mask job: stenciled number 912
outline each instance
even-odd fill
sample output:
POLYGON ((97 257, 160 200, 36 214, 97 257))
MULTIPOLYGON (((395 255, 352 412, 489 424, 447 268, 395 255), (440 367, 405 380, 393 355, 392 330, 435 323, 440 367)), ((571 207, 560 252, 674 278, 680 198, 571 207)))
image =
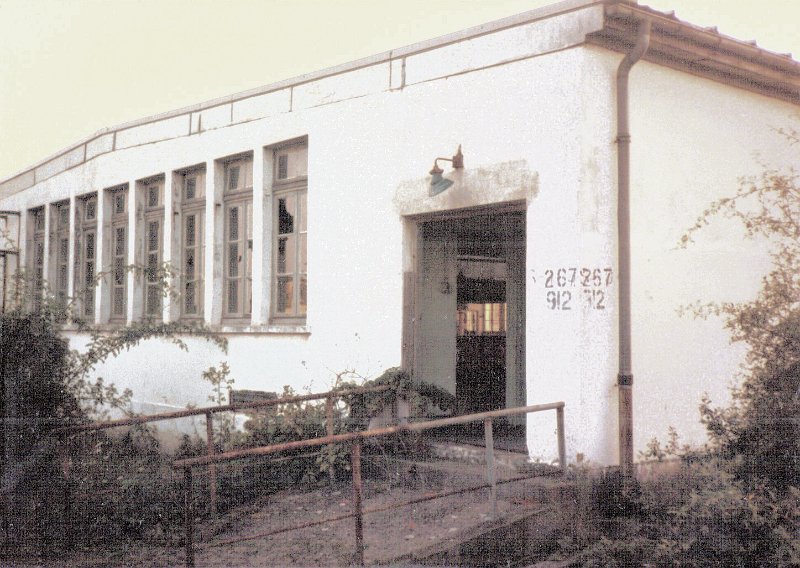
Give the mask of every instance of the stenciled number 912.
POLYGON ((556 291, 552 290, 547 292, 546 297, 547 307, 552 310, 570 310, 572 309, 570 304, 572 300, 571 292, 566 290, 560 290, 556 291))

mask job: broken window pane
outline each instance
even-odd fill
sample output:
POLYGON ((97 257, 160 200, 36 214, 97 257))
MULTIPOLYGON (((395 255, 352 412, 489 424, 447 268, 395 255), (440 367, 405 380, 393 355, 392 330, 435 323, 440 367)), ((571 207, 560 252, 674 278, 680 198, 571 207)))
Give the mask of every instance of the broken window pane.
POLYGON ((294 230, 295 198, 294 194, 279 198, 278 202, 279 206, 278 217, 278 234, 291 234, 294 230))

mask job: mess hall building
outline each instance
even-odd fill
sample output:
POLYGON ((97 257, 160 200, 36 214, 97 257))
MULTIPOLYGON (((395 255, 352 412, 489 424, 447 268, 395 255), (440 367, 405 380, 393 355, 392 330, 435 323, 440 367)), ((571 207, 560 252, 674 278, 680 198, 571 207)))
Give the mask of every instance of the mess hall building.
MULTIPOLYGON (((800 158, 777 130, 799 126, 800 64, 792 59, 627 0, 571 0, 268 86, 102 130, 0 183, 0 209, 14 253, 4 256, 4 276, 20 268, 61 301, 74 300, 79 316, 104 329, 144 320, 201 322, 230 341, 227 356, 205 341, 187 337, 188 353, 156 340, 107 362, 97 373, 134 393, 135 409, 149 413, 205 403, 210 386, 200 378, 202 371, 227 359, 237 390, 328 389, 336 373, 351 370, 368 378, 396 365, 455 394, 461 413, 564 400, 568 459, 613 464, 631 459, 673 425, 685 442, 702 443, 704 435, 697 408, 704 392, 723 404, 743 357, 719 319, 698 320, 680 314, 680 308, 698 301, 737 301, 753 298, 770 263, 763 243, 749 240, 732 220, 717 219, 686 249, 677 244, 711 201, 734 193, 742 176, 758 175, 765 167, 800 169, 800 158), (171 266, 170 283, 179 295, 165 298, 155 268, 171 266)), ((521 421, 530 457, 550 462, 557 456, 554 417, 533 414, 521 421)), ((89 339, 66 323, 62 331, 78 349, 89 339)))

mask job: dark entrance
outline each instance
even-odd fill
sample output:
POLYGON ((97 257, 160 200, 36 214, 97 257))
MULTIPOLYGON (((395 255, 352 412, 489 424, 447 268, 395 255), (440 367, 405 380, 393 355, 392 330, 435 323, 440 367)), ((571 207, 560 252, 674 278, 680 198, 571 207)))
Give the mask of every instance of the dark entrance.
POLYGON ((517 256, 519 233, 514 230, 519 224, 514 214, 487 214, 468 217, 460 220, 456 232, 456 298, 457 320, 456 353, 456 395, 461 413, 472 413, 508 407, 507 378, 508 372, 507 337, 509 314, 508 292, 509 256, 517 256))
POLYGON ((490 259, 476 259, 460 258, 457 285, 458 328, 456 342, 457 353, 456 376, 456 396, 462 413, 471 413, 504 408, 506 400, 506 346, 507 312, 505 280, 484 276, 491 275, 491 270, 482 270, 485 265, 498 264, 494 272, 504 273, 504 263, 490 259))

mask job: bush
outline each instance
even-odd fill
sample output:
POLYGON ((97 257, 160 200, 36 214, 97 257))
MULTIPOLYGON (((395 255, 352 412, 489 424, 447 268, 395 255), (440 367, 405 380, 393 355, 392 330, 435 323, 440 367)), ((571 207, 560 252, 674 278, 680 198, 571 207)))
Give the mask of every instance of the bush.
POLYGON ((117 438, 100 434, 77 438, 72 442, 76 458, 69 478, 73 509, 67 530, 80 537, 80 545, 94 545, 112 542, 119 543, 147 538, 154 541, 162 541, 170 535, 177 535, 182 524, 182 480, 173 475, 171 466, 173 458, 162 451, 157 440, 147 428, 133 427, 117 438))
MULTIPOLYGON (((350 478, 350 448, 348 444, 336 444, 322 447, 283 451, 272 457, 254 458, 248 461, 229 464, 218 472, 220 506, 223 510, 248 501, 259 495, 267 494, 286 488, 350 478)), ((341 390, 382 385, 390 385, 390 389, 381 392, 344 396, 334 405, 333 432, 338 434, 365 429, 370 417, 379 413, 385 408, 393 408, 398 398, 408 401, 414 416, 423 415, 434 407, 452 408, 453 396, 431 385, 413 382, 409 374, 392 367, 376 379, 359 383, 341 380, 345 373, 339 375, 334 388, 341 390)), ((314 400, 304 402, 283 404, 258 411, 245 425, 246 431, 241 435, 219 432, 217 438, 220 451, 278 444, 327 436, 326 400, 314 400)), ((365 448, 365 457, 373 453, 383 457, 417 445, 415 441, 403 436, 395 436, 388 439, 382 438, 365 448)), ((206 451, 200 442, 191 443, 187 438, 182 451, 202 454, 206 451)), ((281 397, 290 397, 298 394, 289 387, 285 387, 281 397)), ((365 465, 365 472, 371 470, 365 465)))
MULTIPOLYGON (((671 453, 686 455, 682 477, 668 480, 669 488, 643 485, 636 529, 623 538, 601 540, 585 551, 581 557, 585 565, 722 566, 800 566, 800 348, 800 178, 795 171, 781 172, 766 168, 760 177, 743 179, 736 195, 713 202, 680 241, 686 247, 695 233, 710 223, 715 214, 740 220, 748 237, 765 238, 772 246, 773 269, 763 280, 758 296, 750 302, 697 305, 690 310, 700 317, 723 316, 733 341, 744 341, 749 348, 739 387, 733 389, 733 402, 729 407, 716 408, 706 396, 701 402, 700 412, 711 442, 704 454, 690 456, 678 448, 674 430, 665 449, 654 439, 645 455, 659 460, 671 453)), ((800 143, 798 132, 784 132, 791 144, 800 143)))
POLYGON ((729 464, 716 458, 684 464, 680 475, 642 482, 640 494, 635 498, 635 513, 626 518, 613 520, 614 529, 581 552, 579 558, 582 566, 739 566, 743 567, 794 566, 800 561, 800 544, 796 528, 800 525, 800 492, 794 489, 780 499, 764 488, 748 493, 727 469, 729 464))
MULTIPOLYGON (((131 391, 120 392, 101 377, 90 377, 97 365, 151 337, 164 337, 183 349, 187 348, 181 337, 188 334, 204 336, 225 350, 225 341, 207 333, 202 327, 180 323, 144 322, 108 331, 97 330, 77 319, 71 322, 90 337, 85 352, 70 350, 67 340, 59 335, 59 325, 69 318, 69 306, 60 305, 45 297, 33 312, 25 311, 21 300, 0 316, 0 415, 3 428, 0 437, 7 457, 2 463, 2 514, 4 530, 0 538, 2 557, 38 550, 39 554, 52 554, 74 545, 142 537, 160 523, 170 523, 176 493, 168 458, 160 452, 156 440, 144 429, 134 429, 121 438, 102 435, 80 435, 69 438, 53 431, 60 427, 87 422, 113 408, 127 412, 131 391)), ((17 277, 16 291, 25 289, 24 275, 17 277)))

